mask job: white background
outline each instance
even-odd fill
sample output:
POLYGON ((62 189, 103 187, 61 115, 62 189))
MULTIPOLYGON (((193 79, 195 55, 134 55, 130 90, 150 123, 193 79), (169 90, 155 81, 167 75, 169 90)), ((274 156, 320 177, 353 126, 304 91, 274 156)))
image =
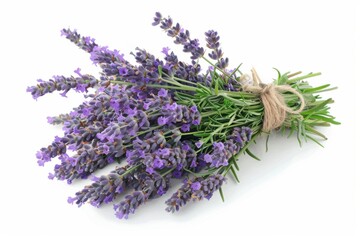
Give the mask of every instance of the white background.
MULTIPOLYGON (((63 236, 92 236, 98 238, 109 235, 122 239, 145 238, 168 239, 202 237, 224 238, 230 236, 240 239, 356 239, 360 232, 359 223, 359 155, 356 151, 359 146, 359 131, 354 119, 359 112, 358 92, 359 40, 359 10, 354 1, 183 1, 176 1, 64 1, 10 1, 0 3, 1 118, 0 209, 0 239, 7 239, 1 235, 50 237, 63 236), (97 74, 98 69, 91 64, 88 55, 60 36, 60 30, 64 27, 76 28, 81 34, 94 36, 99 44, 117 48, 130 59, 129 53, 139 46, 159 56, 162 47, 168 46, 177 52, 182 51, 159 29, 151 26, 154 11, 160 11, 165 15, 170 15, 204 43, 204 32, 210 29, 218 29, 224 51, 234 68, 240 62, 244 63, 242 70, 247 72, 253 65, 265 82, 276 76, 272 66, 284 71, 320 71, 324 75, 310 81, 315 85, 329 83, 340 88, 335 92, 329 93, 336 101, 331 111, 343 125, 320 130, 330 138, 324 143, 325 149, 309 142, 300 149, 294 138, 287 139, 275 134, 271 138, 269 152, 265 152, 264 141, 253 147, 253 151, 261 158, 260 162, 244 157, 240 160, 240 184, 236 184, 230 179, 224 189, 226 200, 224 204, 216 193, 212 200, 188 205, 180 212, 172 215, 164 211, 164 202, 171 193, 160 199, 147 203, 126 221, 115 219, 111 205, 99 210, 88 205, 80 208, 67 204, 67 198, 81 188, 87 181, 71 185, 46 179, 52 164, 43 168, 36 165, 35 151, 53 141, 54 135, 61 133, 60 129, 47 124, 45 117, 67 112, 82 101, 81 97, 73 93, 66 99, 55 94, 41 98, 36 102, 25 91, 27 86, 34 85, 38 78, 47 79, 55 74, 71 75, 76 68, 80 67, 84 73, 97 74)), ((178 54, 186 61, 187 55, 178 54)))

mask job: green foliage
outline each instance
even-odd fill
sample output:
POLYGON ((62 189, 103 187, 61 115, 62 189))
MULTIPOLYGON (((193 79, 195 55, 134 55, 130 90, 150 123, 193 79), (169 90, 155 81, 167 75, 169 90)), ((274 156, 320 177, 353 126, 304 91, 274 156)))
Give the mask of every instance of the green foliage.
MULTIPOLYGON (((203 142, 203 144, 197 153, 206 153, 210 151, 213 142, 225 142, 228 135, 230 135, 235 127, 247 126, 251 128, 253 132, 253 137, 236 156, 231 157, 228 165, 217 168, 209 168, 200 173, 194 173, 189 170, 186 170, 196 176, 207 176, 217 172, 224 175, 230 173, 237 182, 240 182, 236 172, 239 168, 237 162, 240 155, 247 154, 254 159, 259 160, 248 148, 262 132, 264 108, 260 98, 259 94, 243 91, 241 84, 237 91, 227 91, 225 87, 230 78, 241 79, 236 75, 242 74, 239 69, 240 65, 229 75, 215 67, 215 70, 209 73, 211 80, 211 85, 207 86, 197 83, 167 75, 159 67, 160 80, 166 85, 147 85, 147 87, 155 87, 160 88, 175 89, 175 99, 178 104, 190 106, 196 105, 201 113, 202 119, 201 124, 188 133, 183 133, 183 138, 197 138, 203 142)), ((323 100, 320 93, 336 89, 327 84, 315 87, 311 86, 306 80, 313 77, 320 75, 320 73, 310 73, 306 75, 298 76, 300 72, 292 74, 288 73, 282 74, 276 69, 278 75, 273 84, 278 85, 288 85, 297 90, 305 98, 306 106, 300 114, 292 114, 288 113, 285 121, 278 131, 289 136, 296 135, 300 146, 303 141, 311 140, 322 146, 319 140, 324 140, 327 138, 315 128, 320 127, 341 124, 329 113, 330 107, 328 106, 334 102, 331 98, 323 100)), ((297 96, 289 92, 284 92, 282 94, 287 105, 294 109, 298 109, 301 103, 297 96)), ((223 200, 223 194, 221 189, 220 193, 223 200)), ((120 80, 116 83, 124 84, 120 80)))

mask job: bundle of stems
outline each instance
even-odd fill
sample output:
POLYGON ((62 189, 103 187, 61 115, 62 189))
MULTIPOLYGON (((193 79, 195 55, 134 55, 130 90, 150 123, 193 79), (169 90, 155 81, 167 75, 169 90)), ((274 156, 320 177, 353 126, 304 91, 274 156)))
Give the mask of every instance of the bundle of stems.
POLYGON ((217 32, 211 30, 205 33, 207 46, 210 51, 207 57, 198 40, 190 38, 190 33, 182 28, 170 18, 163 18, 160 13, 156 13, 153 25, 158 25, 178 44, 183 45, 184 51, 191 54, 191 63, 180 62, 176 55, 167 48, 163 49, 164 61, 139 48, 133 54, 138 65, 134 65, 127 61, 119 51, 99 46, 91 37, 83 37, 75 31, 63 28, 62 35, 90 54, 92 62, 101 67, 100 78, 81 73, 79 69, 75 70, 76 76, 56 76, 48 81, 38 80, 38 84, 27 89, 35 99, 52 92, 61 91, 63 96, 72 89, 85 95, 87 100, 69 113, 47 118, 50 124, 63 124, 63 137, 56 136, 54 141, 49 145, 40 149, 36 155, 40 167, 57 156, 61 163, 54 166, 54 172, 49 174, 49 179, 67 180, 68 184, 77 179, 91 177, 94 182, 86 186, 72 197, 68 197, 68 202, 80 206, 87 202, 95 206, 113 202, 125 192, 133 190, 114 206, 117 218, 126 218, 145 202, 164 195, 170 188, 172 178, 182 179, 183 183, 166 202, 168 212, 175 212, 192 200, 210 199, 218 189, 223 199, 222 185, 230 174, 237 181, 238 162, 243 154, 247 154, 255 159, 260 160, 249 148, 262 135, 268 136, 275 131, 289 136, 296 135, 300 145, 305 141, 311 140, 320 145, 326 138, 317 128, 339 124, 329 112, 333 99, 323 99, 321 93, 336 89, 327 84, 314 87, 307 82, 321 73, 311 73, 303 75, 299 72, 282 74, 276 69, 278 76, 272 83, 263 84, 253 68, 251 77, 240 70, 241 64, 233 70, 228 70, 229 60, 223 57, 217 32), (99 169, 115 162, 127 162, 124 167, 115 167, 111 173, 98 177, 92 175, 99 169), (203 59, 208 65, 208 69, 202 72, 200 63, 203 59), (88 94, 88 88, 94 88, 94 93, 88 94))

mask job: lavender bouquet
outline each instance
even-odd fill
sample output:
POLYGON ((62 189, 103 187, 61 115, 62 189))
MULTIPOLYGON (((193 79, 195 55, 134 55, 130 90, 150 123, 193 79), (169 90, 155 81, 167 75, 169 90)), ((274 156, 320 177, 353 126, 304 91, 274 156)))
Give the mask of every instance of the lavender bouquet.
POLYGON ((272 84, 263 84, 253 68, 251 76, 240 72, 240 65, 233 69, 228 69, 229 59, 224 57, 220 45, 218 32, 211 30, 205 33, 206 39, 207 55, 197 39, 192 39, 189 32, 173 21, 170 17, 164 18, 160 13, 156 13, 153 24, 160 27, 177 44, 183 45, 183 51, 191 55, 191 63, 180 62, 175 54, 165 47, 162 52, 165 56, 163 60, 138 47, 133 54, 138 65, 129 63, 119 51, 99 46, 93 38, 80 36, 77 32, 69 29, 63 29, 62 34, 77 46, 90 54, 90 60, 101 68, 100 78, 81 73, 77 68, 75 77, 55 76, 48 81, 38 80, 38 84, 27 89, 35 99, 52 92, 59 91, 63 97, 72 89, 85 95, 86 101, 74 108, 72 112, 48 118, 49 124, 62 124, 64 135, 56 137, 50 145, 39 150, 36 154, 40 167, 57 156, 60 161, 49 175, 50 179, 66 180, 69 184, 78 179, 91 178, 93 182, 68 199, 68 203, 74 203, 79 206, 88 202, 96 207, 114 202, 115 215, 119 218, 126 218, 141 205, 166 193, 170 188, 171 179, 182 179, 182 184, 165 203, 168 212, 175 212, 191 201, 210 199, 217 189, 223 199, 222 186, 230 174, 237 182, 238 158, 245 153, 258 160, 249 148, 262 133, 268 136, 274 129, 290 136, 295 134, 300 144, 304 140, 311 140, 321 145, 319 140, 327 138, 315 128, 339 123, 329 113, 329 104, 333 103, 332 99, 322 99, 319 93, 333 89, 328 84, 314 88, 305 80, 321 73, 312 73, 302 76, 300 72, 281 74, 277 69, 278 77, 272 84), (93 175, 95 171, 115 162, 120 163, 126 161, 126 166, 116 167, 107 175, 97 177, 93 175), (203 72, 199 60, 204 60, 208 65, 203 72), (90 88, 94 89, 91 93, 87 92, 90 88), (122 197, 125 192, 129 194, 122 197))

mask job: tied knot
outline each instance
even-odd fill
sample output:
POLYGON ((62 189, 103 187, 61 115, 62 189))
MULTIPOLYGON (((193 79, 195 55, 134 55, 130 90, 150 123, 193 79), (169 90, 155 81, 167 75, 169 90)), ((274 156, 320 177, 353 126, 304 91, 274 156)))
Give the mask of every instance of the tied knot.
POLYGON ((259 91, 260 94, 265 94, 269 92, 274 90, 274 85, 272 84, 266 84, 260 83, 259 86, 259 88, 261 88, 259 91))
POLYGON ((305 101, 302 95, 295 89, 288 85, 282 85, 266 84, 262 83, 255 69, 253 67, 252 73, 254 84, 252 85, 244 85, 244 90, 249 92, 258 93, 263 104, 264 108, 263 127, 262 126, 263 131, 268 132, 281 126, 285 120, 287 113, 295 114, 299 114, 304 109, 305 105, 305 101), (299 98, 300 102, 300 106, 296 111, 286 105, 285 101, 281 93, 284 92, 291 92, 299 98))

